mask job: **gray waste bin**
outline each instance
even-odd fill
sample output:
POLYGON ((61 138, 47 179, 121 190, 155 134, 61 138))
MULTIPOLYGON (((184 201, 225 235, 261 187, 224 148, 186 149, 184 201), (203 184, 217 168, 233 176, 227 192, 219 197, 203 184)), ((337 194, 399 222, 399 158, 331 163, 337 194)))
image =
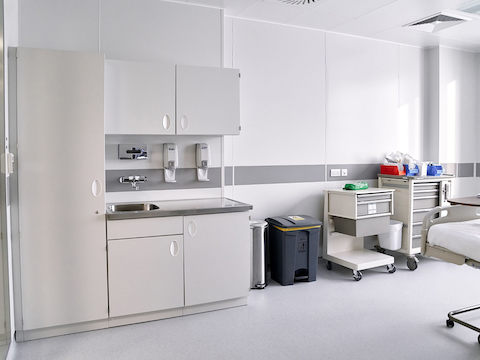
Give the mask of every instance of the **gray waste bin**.
POLYGON ((268 232, 269 236, 270 260, 271 279, 276 281, 282 285, 292 285, 295 280, 300 280, 315 281, 318 261, 318 246, 321 226, 322 222, 316 219, 306 215, 292 215, 265 219, 269 224, 268 232))
POLYGON ((267 285, 266 278, 266 261, 265 257, 266 235, 266 231, 268 224, 267 222, 260 220, 250 220, 251 237, 252 249, 251 274, 251 289, 263 289, 267 285))

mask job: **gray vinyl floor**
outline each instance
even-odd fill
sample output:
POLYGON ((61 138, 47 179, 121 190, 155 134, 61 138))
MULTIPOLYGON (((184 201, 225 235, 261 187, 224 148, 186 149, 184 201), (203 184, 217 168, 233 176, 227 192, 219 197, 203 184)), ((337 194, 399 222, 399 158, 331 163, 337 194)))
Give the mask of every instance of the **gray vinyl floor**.
MULTIPOLYGON (((403 254, 395 253, 396 274, 389 274, 385 267, 365 270, 361 281, 355 283, 350 270, 334 265, 332 272, 326 269, 324 259, 319 259, 316 282, 298 282, 291 286, 281 286, 272 280, 264 290, 251 290, 248 305, 230 309, 102 330, 32 341, 11 345, 8 360, 141 359, 354 359, 358 360, 421 359, 480 359, 480 345, 477 340, 478 333, 457 324, 452 329, 445 326, 446 315, 449 311, 480 303, 480 271, 465 266, 458 266, 421 256, 418 270, 409 271, 403 254)), ((470 320, 480 327, 480 312, 464 314, 463 318, 470 320)))

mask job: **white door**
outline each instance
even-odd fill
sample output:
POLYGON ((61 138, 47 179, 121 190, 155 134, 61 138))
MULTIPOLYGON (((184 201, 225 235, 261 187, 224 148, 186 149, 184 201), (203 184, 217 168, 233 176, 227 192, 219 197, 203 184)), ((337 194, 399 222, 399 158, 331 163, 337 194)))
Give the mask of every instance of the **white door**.
POLYGON ((18 183, 18 194, 23 330, 29 330, 108 318, 107 300, 106 235, 104 187, 104 54, 19 48, 17 54, 17 141, 18 151, 16 159, 18 183))
POLYGON ((178 235, 168 236, 128 239, 108 241, 109 289, 110 316, 114 317, 162 310, 183 307, 184 303, 183 282, 183 235, 178 235))
POLYGON ((106 60, 105 89, 105 134, 175 134, 175 65, 113 60, 106 60))
POLYGON ((240 133, 239 86, 239 71, 235 69, 200 67, 177 65, 176 92, 177 105, 176 110, 176 134, 207 135, 235 135, 240 133))
POLYGON ((250 229, 248 212, 234 212, 228 213, 192 216, 184 216, 184 259, 185 281, 185 306, 188 306, 243 297, 248 295, 250 284, 250 229))

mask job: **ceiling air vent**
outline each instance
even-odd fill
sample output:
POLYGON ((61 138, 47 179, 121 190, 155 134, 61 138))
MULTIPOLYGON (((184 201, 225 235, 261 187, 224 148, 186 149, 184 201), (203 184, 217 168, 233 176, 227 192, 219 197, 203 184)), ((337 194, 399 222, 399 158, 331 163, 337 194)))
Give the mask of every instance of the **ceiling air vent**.
POLYGON ((457 15, 447 14, 442 12, 423 19, 404 25, 404 27, 407 27, 430 33, 466 22, 473 19, 466 17, 457 15))

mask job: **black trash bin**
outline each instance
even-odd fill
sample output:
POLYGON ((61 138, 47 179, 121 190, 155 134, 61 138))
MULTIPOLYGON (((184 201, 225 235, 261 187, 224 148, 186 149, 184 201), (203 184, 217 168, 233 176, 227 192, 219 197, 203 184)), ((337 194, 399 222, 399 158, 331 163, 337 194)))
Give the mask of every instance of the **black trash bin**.
POLYGON ((269 225, 268 233, 270 252, 270 260, 271 278, 282 285, 291 285, 296 281, 302 280, 307 281, 315 281, 318 261, 318 246, 322 222, 309 216, 303 215, 296 215, 294 216, 283 216, 265 219, 269 225))

